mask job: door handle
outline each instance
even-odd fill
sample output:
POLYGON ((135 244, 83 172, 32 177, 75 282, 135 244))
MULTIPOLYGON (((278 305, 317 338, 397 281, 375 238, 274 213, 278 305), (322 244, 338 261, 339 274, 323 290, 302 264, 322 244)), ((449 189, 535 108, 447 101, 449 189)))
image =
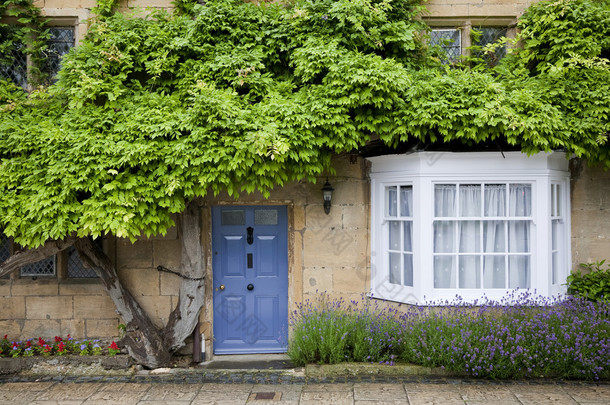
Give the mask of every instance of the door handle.
POLYGON ((247 288, 250 292, 251 291, 254 289, 254 285, 252 284, 248 284, 247 288))
POLYGON ((223 291, 225 290, 225 285, 223 284, 222 283, 219 287, 220 290, 223 291))

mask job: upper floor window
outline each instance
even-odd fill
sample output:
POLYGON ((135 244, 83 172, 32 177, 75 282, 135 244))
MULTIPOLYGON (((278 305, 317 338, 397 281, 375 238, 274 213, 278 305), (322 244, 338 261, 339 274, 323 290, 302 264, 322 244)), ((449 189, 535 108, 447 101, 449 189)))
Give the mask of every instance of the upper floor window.
POLYGON ((446 153, 423 152, 410 155, 371 157, 372 263, 372 292, 375 297, 402 302, 422 303, 426 301, 450 300, 459 295, 471 301, 485 296, 496 300, 515 288, 530 289, 547 296, 564 292, 564 283, 569 271, 569 184, 567 161, 562 154, 540 154, 530 157, 518 152, 508 152, 505 159, 500 153, 446 153))
POLYGON ((441 62, 445 63, 452 63, 458 61, 462 54, 461 29, 449 29, 443 28, 441 29, 432 29, 430 36, 430 46, 439 46, 443 54, 441 62))
POLYGON ((506 44, 498 45, 493 52, 483 52, 482 48, 499 40, 503 37, 509 37, 514 36, 514 32, 509 26, 509 21, 504 19, 487 21, 480 21, 487 24, 494 23, 500 25, 481 25, 473 26, 471 20, 461 21, 453 19, 449 21, 444 21, 442 19, 428 21, 432 26, 429 36, 429 46, 439 46, 441 53, 441 62, 444 64, 458 62, 461 57, 469 54, 469 49, 472 45, 479 47, 472 56, 482 57, 489 66, 495 66, 501 58, 505 57, 507 50, 506 44))
MULTIPOLYGON (((26 51, 26 47, 21 41, 14 39, 17 26, 13 25, 7 25, 0 28, 0 77, 7 79, 24 88, 28 88, 28 81, 32 74, 32 69, 31 58, 29 58, 26 51)), ((42 55, 44 61, 40 67, 40 72, 45 75, 46 82, 52 83, 61 67, 61 59, 75 44, 75 29, 72 25, 63 27, 52 27, 48 28, 48 33, 49 37, 42 55)))

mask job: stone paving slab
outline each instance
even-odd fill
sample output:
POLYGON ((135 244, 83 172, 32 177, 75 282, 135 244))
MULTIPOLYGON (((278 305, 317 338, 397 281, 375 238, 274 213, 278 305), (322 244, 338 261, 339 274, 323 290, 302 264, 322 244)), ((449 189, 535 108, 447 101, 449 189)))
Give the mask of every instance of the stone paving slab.
POLYGON ((484 404, 503 405, 547 404, 560 405, 576 404, 581 405, 610 405, 610 383, 544 382, 496 382, 473 380, 460 380, 425 382, 405 382, 385 383, 362 382, 274 384, 238 383, 186 383, 166 383, 160 378, 155 381, 95 381, 82 378, 67 381, 14 382, 0 381, 0 405, 30 404, 37 405, 96 405, 100 404, 143 405, 234 405, 294 405, 323 404, 342 405, 405 404, 416 405, 449 404, 472 405, 484 404))

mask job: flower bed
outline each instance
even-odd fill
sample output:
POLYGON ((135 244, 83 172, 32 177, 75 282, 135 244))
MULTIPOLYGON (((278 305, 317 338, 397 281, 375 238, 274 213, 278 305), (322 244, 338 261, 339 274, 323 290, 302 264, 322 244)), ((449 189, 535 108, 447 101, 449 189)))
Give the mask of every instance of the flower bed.
POLYGON ((13 341, 9 340, 6 334, 0 341, 0 358, 5 357, 26 357, 43 356, 47 357, 52 356, 78 355, 83 356, 99 356, 103 355, 114 356, 120 353, 120 349, 113 340, 107 347, 98 340, 75 340, 68 334, 66 338, 55 336, 53 340, 46 340, 42 338, 34 339, 28 339, 24 341, 13 341))
POLYGON ((458 300, 440 307, 410 306, 401 309, 377 307, 379 301, 365 299, 361 302, 326 299, 325 295, 315 302, 306 302, 295 311, 292 321, 293 331, 288 353, 295 364, 302 365, 307 363, 334 364, 341 362, 376 362, 388 364, 402 362, 440 368, 477 377, 500 378, 553 377, 584 379, 610 379, 610 304, 606 302, 592 302, 572 297, 561 299, 541 299, 524 293, 498 302, 465 304, 458 300))

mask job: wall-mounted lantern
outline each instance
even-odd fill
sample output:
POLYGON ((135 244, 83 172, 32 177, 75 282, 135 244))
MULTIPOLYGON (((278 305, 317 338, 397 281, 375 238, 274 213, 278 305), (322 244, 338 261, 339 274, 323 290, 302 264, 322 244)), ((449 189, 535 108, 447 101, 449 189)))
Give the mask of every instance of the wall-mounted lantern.
POLYGON ((324 206, 324 210, 327 215, 330 213, 332 197, 332 192, 333 194, 334 189, 331 185, 327 179, 322 189, 323 194, 324 206))

